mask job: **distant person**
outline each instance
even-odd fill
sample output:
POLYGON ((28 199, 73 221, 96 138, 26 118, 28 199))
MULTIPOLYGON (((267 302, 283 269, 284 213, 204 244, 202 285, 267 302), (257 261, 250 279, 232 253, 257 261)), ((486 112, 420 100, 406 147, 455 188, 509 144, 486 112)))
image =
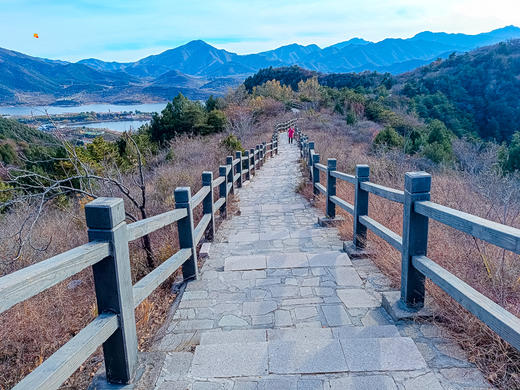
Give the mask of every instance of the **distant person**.
POLYGON ((294 136, 294 132, 295 132, 294 128, 290 127, 288 130, 288 136, 290 145, 291 144, 293 143, 294 136))

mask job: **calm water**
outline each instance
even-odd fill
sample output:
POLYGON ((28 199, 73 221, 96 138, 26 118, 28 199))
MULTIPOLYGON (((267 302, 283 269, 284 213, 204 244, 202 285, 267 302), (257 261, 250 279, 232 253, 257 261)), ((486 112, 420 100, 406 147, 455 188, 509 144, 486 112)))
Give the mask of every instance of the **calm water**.
POLYGON ((78 106, 66 107, 40 106, 0 106, 0 115, 22 116, 31 115, 43 115, 47 112, 49 114, 57 114, 72 113, 89 112, 93 111, 98 113, 107 112, 112 112, 133 111, 137 110, 143 112, 159 112, 163 110, 166 105, 166 101, 165 103, 155 103, 145 104, 125 105, 103 104, 90 104, 78 106))
POLYGON ((134 121, 121 121, 101 122, 85 124, 73 125, 69 127, 80 127, 100 129, 109 129, 115 131, 121 132, 133 130, 137 130, 140 126, 149 122, 150 121, 141 121, 138 120, 134 121))

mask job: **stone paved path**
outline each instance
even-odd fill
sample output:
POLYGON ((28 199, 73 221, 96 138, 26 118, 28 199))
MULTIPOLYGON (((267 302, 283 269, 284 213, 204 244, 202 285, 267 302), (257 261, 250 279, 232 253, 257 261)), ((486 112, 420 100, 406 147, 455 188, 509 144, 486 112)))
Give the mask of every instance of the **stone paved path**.
POLYGON ((156 389, 209 390, 268 390, 429 389, 479 389, 490 388, 479 372, 465 358, 463 351, 443 337, 441 330, 432 324, 394 324, 381 307, 380 292, 390 290, 389 283, 369 259, 352 260, 341 251, 342 245, 336 229, 318 227, 315 222, 321 213, 294 191, 302 180, 298 162, 299 153, 295 145, 288 145, 282 138, 279 155, 268 160, 251 182, 238 191, 241 214, 222 223, 199 280, 189 283, 166 333, 152 349, 162 356, 156 363, 162 367, 154 383, 156 389))

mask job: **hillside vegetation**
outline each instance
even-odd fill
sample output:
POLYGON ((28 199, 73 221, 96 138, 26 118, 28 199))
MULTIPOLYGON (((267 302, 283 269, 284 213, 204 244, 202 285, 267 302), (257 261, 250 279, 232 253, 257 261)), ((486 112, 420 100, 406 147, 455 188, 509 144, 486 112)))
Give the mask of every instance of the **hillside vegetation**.
POLYGON ((26 125, 21 124, 17 121, 0 117, 0 162, 7 164, 24 164, 20 158, 22 156, 30 160, 46 159, 46 156, 51 155, 57 157, 60 150, 57 139, 51 135, 38 130, 26 125))
POLYGON ((520 39, 459 55, 454 55, 443 61, 438 61, 397 78, 397 83, 403 86, 401 94, 411 99, 417 113, 425 119, 434 118, 444 120, 458 136, 471 131, 485 139, 494 139, 498 141, 511 141, 513 132, 519 130, 520 106, 518 99, 520 95, 520 39))
MULTIPOLYGON (((273 68, 264 69, 245 80, 244 87, 251 92, 273 79, 298 91, 300 81, 314 79, 324 88, 329 88, 328 94, 335 102, 336 111, 345 115, 351 121, 362 114, 387 126, 384 133, 375 141, 391 147, 402 147, 410 154, 422 152, 436 162, 453 160, 449 145, 454 137, 466 137, 508 144, 501 150, 501 163, 504 169, 511 171, 520 169, 520 159, 517 155, 520 145, 520 136, 513 135, 519 131, 520 106, 517 101, 520 94, 520 39, 483 48, 461 55, 451 55, 447 60, 440 60, 409 73, 398 76, 369 72, 358 74, 321 74, 297 67, 273 68), (437 129, 438 143, 445 145, 444 150, 427 146, 435 139, 430 136, 432 127, 437 129)), ((299 96, 300 101, 308 99, 304 94, 299 96)))

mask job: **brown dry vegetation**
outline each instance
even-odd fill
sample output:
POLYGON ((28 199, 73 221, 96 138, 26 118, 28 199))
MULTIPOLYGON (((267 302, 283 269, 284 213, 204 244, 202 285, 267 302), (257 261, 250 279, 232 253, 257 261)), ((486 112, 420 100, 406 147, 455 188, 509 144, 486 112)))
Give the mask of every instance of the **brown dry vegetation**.
MULTIPOLYGON (((518 198, 510 194, 518 193, 518 184, 508 182, 495 175, 435 167, 427 161, 410 157, 398 152, 375 153, 371 149, 371 142, 379 126, 370 122, 360 122, 353 126, 347 126, 342 119, 324 112, 308 114, 301 124, 302 129, 315 143, 316 150, 325 165, 327 158, 336 158, 339 170, 353 175, 356 164, 369 164, 371 182, 402 190, 405 172, 423 170, 432 173, 432 201, 485 218, 520 228, 520 203, 518 198)), ((431 220, 428 247, 428 256, 461 279, 514 314, 520 317, 520 260, 518 256, 431 220)), ((520 354, 433 284, 427 281, 427 291, 434 299, 436 312, 439 323, 449 329, 449 334, 460 343, 472 361, 483 371, 489 381, 501 389, 520 389, 520 354)), ((373 260, 398 289, 400 282, 401 254, 369 231, 368 240, 375 253, 373 260)), ((402 206, 375 196, 370 195, 369 216, 395 232, 402 234, 402 206)), ((337 195, 353 204, 354 190, 351 184, 338 181, 337 195)), ((337 208, 346 221, 339 229, 343 239, 352 240, 352 216, 337 208)), ((474 154, 459 157, 475 162, 486 157, 474 154)), ((323 210, 325 206, 324 197, 320 195, 314 201, 316 206, 323 210)), ((310 183, 302 192, 308 197, 313 197, 310 183)), ((321 174, 321 182, 325 185, 326 178, 321 174)), ((462 150, 465 145, 454 145, 462 150)))
MULTIPOLYGON (((0 390, 8 389, 12 387, 90 322, 97 314, 92 272, 88 269, 36 296, 13 307, 0 315, 0 390)), ((31 244, 24 246, 22 256, 15 261, 10 261, 17 249, 17 243, 12 239, 13 228, 18 229, 32 205, 21 206, 0 217, 0 247, 2 254, 0 261, 0 276, 66 251, 87 241, 84 206, 89 200, 79 198, 65 205, 56 203, 42 214, 36 224, 31 244)), ((191 186, 193 195, 201 186, 201 175, 204 170, 212 170, 218 177, 218 166, 225 163, 225 156, 231 154, 220 142, 228 134, 218 134, 204 137, 178 137, 172 142, 170 147, 149 163, 145 173, 148 193, 147 212, 150 217, 174 208, 173 191, 178 186, 191 186)), ((170 287, 178 275, 174 275, 136 309, 139 349, 144 351, 153 340, 154 333, 162 324, 175 295, 170 287)), ((229 104, 228 113, 230 117, 240 111, 243 128, 240 139, 244 148, 251 148, 259 143, 270 139, 276 118, 272 116, 267 120, 263 120, 266 110, 254 112, 255 107, 243 107, 238 102, 229 104), (249 121, 248 115, 256 120, 249 121)), ((161 263, 178 250, 177 232, 175 224, 150 234, 156 264, 161 263)), ((98 349, 62 387, 69 389, 85 389, 102 362, 102 354, 98 349)), ((137 241, 130 244, 132 278, 134 283, 149 272, 146 261, 146 255, 141 242, 137 241)), ((265 102, 269 112, 284 115, 279 103, 265 102)), ((107 189, 103 196, 122 196, 116 192, 107 189)), ((201 216, 200 206, 195 213, 196 223, 201 216)), ((127 210, 135 211, 130 204, 125 203, 127 210)), ((131 178, 127 177, 123 179, 130 182, 131 178)))

